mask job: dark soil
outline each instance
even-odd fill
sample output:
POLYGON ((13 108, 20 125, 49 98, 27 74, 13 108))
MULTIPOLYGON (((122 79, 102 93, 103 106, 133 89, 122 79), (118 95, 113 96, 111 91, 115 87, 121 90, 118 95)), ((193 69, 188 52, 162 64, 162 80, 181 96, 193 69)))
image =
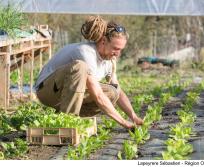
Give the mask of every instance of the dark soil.
POLYGON ((53 146, 29 146, 29 150, 26 156, 28 158, 26 159, 39 160, 47 160, 51 158, 58 152, 61 147, 53 146))

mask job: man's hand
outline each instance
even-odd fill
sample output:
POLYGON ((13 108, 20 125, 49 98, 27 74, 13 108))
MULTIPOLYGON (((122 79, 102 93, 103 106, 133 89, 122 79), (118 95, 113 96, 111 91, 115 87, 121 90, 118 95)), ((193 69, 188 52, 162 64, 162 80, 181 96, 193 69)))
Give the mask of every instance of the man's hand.
POLYGON ((134 119, 134 123, 137 125, 143 125, 144 121, 140 118, 139 117, 135 117, 134 119))
POLYGON ((137 125, 141 125, 145 122, 143 120, 136 115, 128 98, 125 93, 124 93, 122 89, 120 89, 120 96, 117 102, 117 103, 122 110, 126 113, 136 126, 137 125))
POLYGON ((128 129, 132 129, 136 127, 136 125, 134 123, 127 121, 125 125, 126 128, 128 129))

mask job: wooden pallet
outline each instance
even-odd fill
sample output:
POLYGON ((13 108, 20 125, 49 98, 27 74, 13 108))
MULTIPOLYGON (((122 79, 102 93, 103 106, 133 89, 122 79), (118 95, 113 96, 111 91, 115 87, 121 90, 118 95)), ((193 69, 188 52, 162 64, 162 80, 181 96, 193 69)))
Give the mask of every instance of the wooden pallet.
POLYGON ((79 144, 82 138, 86 136, 89 137, 96 134, 97 132, 96 116, 90 119, 92 119, 94 120, 94 124, 92 127, 86 128, 85 133, 83 134, 79 134, 77 129, 75 128, 28 128, 26 132, 26 136, 27 140, 30 144, 41 145, 66 145, 70 144, 75 145, 75 146, 79 144))

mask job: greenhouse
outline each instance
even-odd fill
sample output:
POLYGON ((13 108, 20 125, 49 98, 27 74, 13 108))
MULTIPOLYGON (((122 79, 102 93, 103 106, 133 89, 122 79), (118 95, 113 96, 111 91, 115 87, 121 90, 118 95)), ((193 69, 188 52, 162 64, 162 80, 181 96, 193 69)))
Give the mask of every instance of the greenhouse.
POLYGON ((142 162, 164 162, 159 165, 169 165, 167 160, 183 160, 197 163, 202 162, 192 160, 204 160, 204 39, 204 0, 198 0, 104 0, 100 1, 92 0, 0 0, 0 143, 0 160, 139 160, 140 165, 147 166, 142 162))

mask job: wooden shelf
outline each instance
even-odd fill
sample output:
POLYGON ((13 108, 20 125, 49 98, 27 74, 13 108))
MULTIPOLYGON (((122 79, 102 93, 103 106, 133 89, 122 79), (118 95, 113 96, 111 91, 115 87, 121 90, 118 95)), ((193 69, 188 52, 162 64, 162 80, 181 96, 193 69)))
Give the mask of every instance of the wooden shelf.
MULTIPOLYGON (((21 73, 21 78, 23 75, 23 65, 29 61, 30 63, 30 86, 32 89, 33 83, 33 82, 34 60, 39 57, 40 59, 40 68, 42 68, 42 58, 43 54, 42 53, 46 51, 49 55, 49 58, 51 58, 51 38, 49 37, 45 38, 36 36, 38 37, 33 37, 17 39, 8 39, 1 41, 0 42, 0 76, 1 80, 0 85, 0 108, 2 108, 6 109, 10 107, 9 105, 10 97, 10 72, 18 68, 21 73)), ((31 88, 30 95, 31 99, 33 94, 33 93, 31 88)), ((23 81, 19 82, 23 83, 23 81)), ((22 78, 20 79, 23 80, 22 78)))
POLYGON ((0 55, 7 55, 9 53, 7 52, 0 52, 0 55))

